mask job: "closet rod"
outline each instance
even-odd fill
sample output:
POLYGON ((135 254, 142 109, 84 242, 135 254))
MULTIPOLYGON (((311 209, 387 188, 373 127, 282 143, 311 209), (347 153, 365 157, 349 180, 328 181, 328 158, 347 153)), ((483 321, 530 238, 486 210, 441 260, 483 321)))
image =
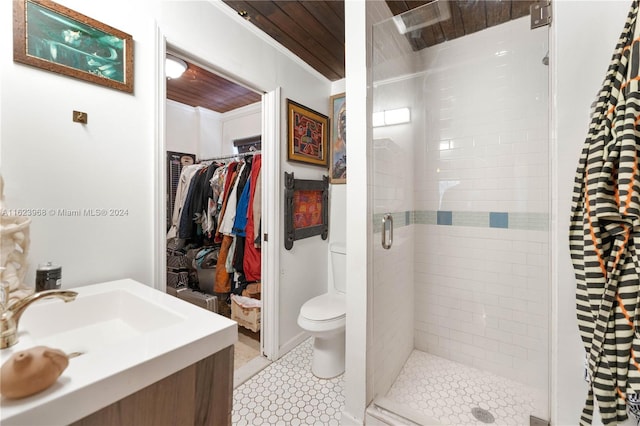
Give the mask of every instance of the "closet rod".
POLYGON ((254 151, 250 151, 245 153, 241 153, 232 155, 221 156, 205 159, 198 160, 199 162, 203 162, 220 160, 243 157, 251 155, 259 154, 262 152, 260 151, 256 150, 254 151))

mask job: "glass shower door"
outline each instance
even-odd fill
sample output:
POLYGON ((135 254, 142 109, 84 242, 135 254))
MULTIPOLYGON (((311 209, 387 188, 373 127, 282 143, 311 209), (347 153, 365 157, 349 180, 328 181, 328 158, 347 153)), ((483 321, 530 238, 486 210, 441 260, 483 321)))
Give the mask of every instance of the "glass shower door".
POLYGON ((548 27, 530 30, 529 16, 515 17, 513 7, 504 23, 490 22, 492 2, 450 2, 439 0, 373 26, 373 156, 372 160, 373 252, 373 311, 374 389, 378 406, 391 407, 396 413, 426 424, 432 420, 445 424, 480 424, 495 421, 502 424, 526 424, 531 416, 549 420, 549 207, 548 68, 543 61, 548 52, 548 27), (482 7, 486 26, 469 31, 469 18, 477 15, 482 7))

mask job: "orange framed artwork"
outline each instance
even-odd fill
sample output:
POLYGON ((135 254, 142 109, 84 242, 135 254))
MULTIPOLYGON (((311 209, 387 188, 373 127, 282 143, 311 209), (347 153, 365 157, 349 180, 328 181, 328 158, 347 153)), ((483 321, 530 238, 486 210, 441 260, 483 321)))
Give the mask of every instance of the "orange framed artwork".
POLYGON ((311 180, 295 179, 294 174, 285 172, 285 248, 291 251, 294 241, 318 235, 325 240, 328 236, 328 176, 323 176, 322 180, 311 180))

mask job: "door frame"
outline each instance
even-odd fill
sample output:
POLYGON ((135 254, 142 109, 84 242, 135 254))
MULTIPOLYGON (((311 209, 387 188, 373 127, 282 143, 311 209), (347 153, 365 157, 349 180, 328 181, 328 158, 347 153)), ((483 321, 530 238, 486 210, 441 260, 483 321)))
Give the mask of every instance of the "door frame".
MULTIPOLYGON (((263 300, 261 312, 261 353, 272 362, 278 358, 279 338, 278 310, 279 300, 278 276, 279 266, 280 219, 279 184, 280 156, 279 142, 281 111, 280 105, 281 91, 279 87, 267 92, 253 87, 246 87, 262 94, 262 204, 262 234, 269 237, 262 244, 262 296, 263 300)), ((168 45, 182 52, 191 51, 168 40, 162 29, 156 24, 155 98, 154 155, 155 159, 154 178, 154 197, 153 204, 155 212, 153 220, 154 228, 152 246, 153 269, 152 273, 153 281, 149 286, 166 293, 166 102, 165 59, 168 45)), ((239 80, 218 71, 215 72, 235 81, 239 80)))
POLYGON ((262 323, 261 332, 261 351, 271 362, 279 358, 279 287, 280 243, 282 236, 280 229, 281 206, 279 193, 280 165, 280 151, 279 147, 281 114, 281 88, 277 87, 272 91, 265 93, 262 98, 262 206, 262 267, 262 302, 261 319, 262 323))

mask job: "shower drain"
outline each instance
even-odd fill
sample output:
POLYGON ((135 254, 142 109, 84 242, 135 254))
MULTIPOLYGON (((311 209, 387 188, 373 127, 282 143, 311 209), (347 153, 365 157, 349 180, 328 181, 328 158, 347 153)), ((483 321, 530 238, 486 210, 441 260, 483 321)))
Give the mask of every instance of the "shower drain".
POLYGON ((472 415, 480 422, 489 424, 495 422, 495 419, 493 415, 487 410, 483 409, 479 407, 475 407, 471 409, 471 411, 472 415))

